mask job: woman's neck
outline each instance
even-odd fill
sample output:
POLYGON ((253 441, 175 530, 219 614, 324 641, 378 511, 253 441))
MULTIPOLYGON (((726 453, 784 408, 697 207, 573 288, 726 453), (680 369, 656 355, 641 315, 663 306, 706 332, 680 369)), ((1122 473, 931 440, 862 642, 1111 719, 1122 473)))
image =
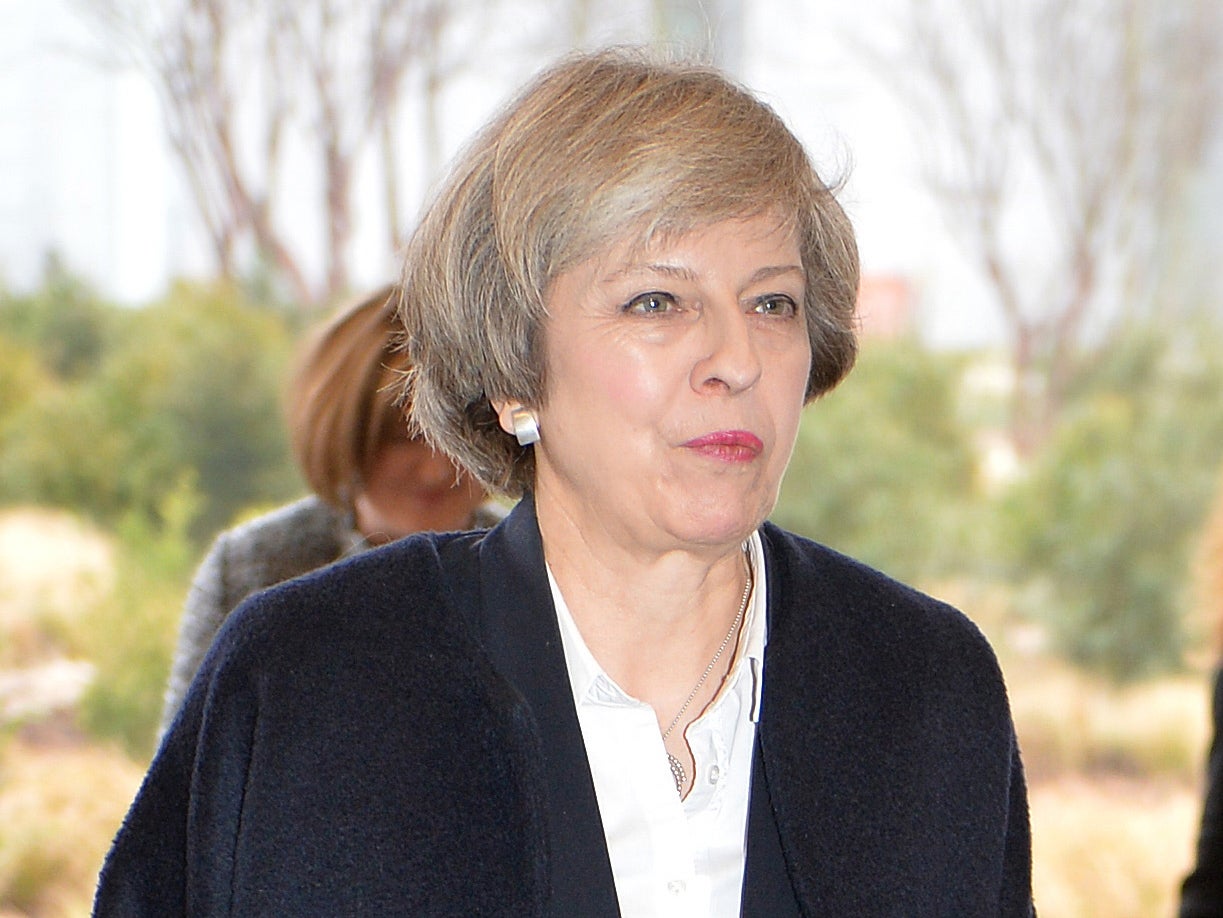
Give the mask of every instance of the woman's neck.
POLYGON ((563 515, 544 512, 539 515, 545 558, 586 645, 602 668, 630 695, 653 705, 661 718, 670 716, 681 704, 723 640, 741 606, 747 572, 741 543, 712 547, 655 549, 625 544, 606 533, 578 529, 563 515))

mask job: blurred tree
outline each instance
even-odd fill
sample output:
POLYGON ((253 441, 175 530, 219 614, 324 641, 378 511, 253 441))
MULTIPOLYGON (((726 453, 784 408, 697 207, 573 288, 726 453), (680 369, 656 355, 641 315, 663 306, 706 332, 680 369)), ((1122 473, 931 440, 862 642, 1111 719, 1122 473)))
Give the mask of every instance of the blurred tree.
POLYGON ((236 298, 231 287, 178 285, 157 313, 151 313, 141 329, 143 342, 135 335, 118 357, 152 384, 141 393, 150 415, 163 420, 181 463, 193 469, 206 502, 194 533, 209 533, 232 522, 235 512, 254 503, 280 502, 302 487, 289 457, 280 399, 292 342, 283 325, 252 303, 236 298))
POLYGON ((1196 263, 1193 246, 1218 245, 1184 224, 1192 181, 1201 169, 1211 137, 1219 130, 1223 81, 1223 4, 1210 0, 915 0, 903 4, 894 48, 869 50, 881 75, 907 104, 918 130, 928 139, 925 182, 960 244, 991 289, 1006 323, 1016 380, 1011 425, 1015 445, 1023 455, 1034 451, 1055 425, 1073 378, 1108 345, 1104 328, 1167 304, 1166 287, 1191 280, 1176 276, 1176 267, 1196 263))
POLYGON ((143 513, 131 513, 118 523, 117 583, 114 592, 84 612, 79 625, 72 634, 74 654, 93 661, 96 673, 81 701, 78 717, 82 726, 95 737, 118 740, 134 759, 147 760, 155 750, 163 694, 178 627, 181 600, 198 553, 187 532, 197 515, 199 496, 189 474, 184 474, 160 496, 156 522, 143 513))
POLYGON ((1030 472, 1002 501, 998 518, 1004 554, 1010 557, 1017 582, 1026 586, 1027 613, 1045 624, 1056 648, 1072 660, 1124 681, 1179 668, 1188 638, 1185 616, 1191 547, 1209 504, 1223 450, 1223 416, 1218 409, 1219 392, 1223 390, 1223 330, 1199 324, 1133 328, 1098 365, 1071 381, 1072 404, 1048 445, 1033 462, 1030 472))
POLYGON ((914 339, 891 342, 868 342, 854 371, 837 389, 806 409, 794 454, 773 517, 779 524, 860 559, 903 580, 920 581, 966 566, 964 535, 975 488, 970 432, 959 421, 958 391, 961 366, 956 356, 928 351, 914 339))
POLYGON ((112 310, 81 280, 69 272, 54 253, 46 258, 41 284, 29 295, 0 295, 0 332, 17 341, 26 343, 36 349, 43 364, 50 372, 62 379, 79 379, 96 370, 104 348, 108 318, 112 310))
POLYGON ((0 433, 0 499, 35 500, 87 513, 111 525, 135 512, 155 521, 166 495, 188 473, 199 488, 204 502, 191 533, 200 538, 227 524, 246 505, 285 499, 300 488, 288 454, 279 398, 291 338, 283 323, 274 315, 243 300, 231 287, 178 285, 159 305, 114 313, 115 338, 97 373, 75 384, 51 388, 16 410, 0 433))
MULTIPOLYGON (((222 276, 233 280, 260 263, 269 266, 302 308, 330 303, 349 291, 354 225, 359 216, 353 191, 360 163, 373 150, 381 173, 388 256, 401 243, 401 171, 406 161, 397 148, 405 132, 401 99, 406 87, 415 85, 424 96, 426 158, 437 155, 436 99, 457 63, 448 53, 451 28, 460 15, 477 15, 491 0, 275 0, 260 5, 238 0, 74 0, 79 9, 100 28, 125 61, 136 64, 157 89, 169 138, 190 188, 222 276), (290 176, 292 159, 304 150, 309 160, 290 176), (317 195, 302 195, 302 183, 318 179, 317 195), (311 275, 321 250, 323 277, 311 275), (320 248, 309 240, 311 229, 323 240, 320 248)), ((469 46, 464 61, 475 59, 469 46)))
MULTIPOLYGON (((40 425, 55 426, 56 406, 71 402, 74 392, 96 373, 104 353, 113 307, 97 299, 86 285, 66 272, 56 258, 49 258, 41 287, 28 295, 0 294, 0 457, 7 443, 19 443, 28 431, 32 419, 37 418, 40 425)), ((22 467, 0 458, 0 500, 10 503, 28 503, 46 496, 22 467)), ((62 494, 72 490, 71 486, 61 489, 62 494)))
POLYGON ((566 0, 560 2, 481 0, 272 0, 258 5, 242 0, 71 0, 114 52, 110 66, 137 67, 158 93, 166 131, 221 276, 232 280, 262 273, 279 281, 278 295, 306 310, 330 304, 348 293, 355 270, 370 247, 356 235, 381 225, 384 244, 375 255, 390 262, 409 228, 403 214, 439 176, 447 149, 445 116, 456 111, 448 91, 459 76, 480 73, 479 94, 499 94, 548 57, 591 39, 680 43, 732 68, 738 60, 742 0, 566 0))
POLYGON ((31 345, 9 339, 6 332, 0 329, 0 431, 25 403, 37 397, 53 384, 53 377, 45 370, 39 355, 31 345))

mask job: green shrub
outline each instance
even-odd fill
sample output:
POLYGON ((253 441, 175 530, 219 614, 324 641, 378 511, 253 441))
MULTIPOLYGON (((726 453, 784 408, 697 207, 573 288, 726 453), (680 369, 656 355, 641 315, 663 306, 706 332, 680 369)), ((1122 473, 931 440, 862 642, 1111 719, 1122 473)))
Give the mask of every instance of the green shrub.
POLYGON ((162 701, 186 588, 196 555, 187 531, 200 503, 191 478, 185 476, 165 498, 157 523, 133 513, 120 526, 116 590, 81 618, 75 651, 93 661, 96 676, 81 701, 79 712, 81 726, 94 737, 118 741, 132 758, 146 759, 154 749, 162 701))
POLYGON ((40 361, 48 371, 63 380, 78 380, 95 372, 105 352, 110 322, 116 308, 105 302, 85 283, 64 269, 57 259, 48 260, 41 287, 26 297, 0 293, 0 335, 25 345, 38 353, 40 361))
POLYGON ((44 369, 35 350, 29 346, 10 339, 0 332, 0 429, 26 403, 53 384, 49 375, 44 369))
POLYGON ((1045 625, 1056 649, 1072 661, 1123 682, 1180 668, 1189 638, 1186 627, 1190 550, 1209 504, 1223 447, 1223 416, 1218 409, 1219 392, 1223 392, 1223 336, 1218 329, 1143 329, 1119 340, 1106 361, 1078 383, 1074 401, 1049 445, 1033 462, 1028 475, 999 503, 999 549, 1009 561, 1029 615, 1045 625))
POLYGON ((836 390, 806 408, 794 453, 773 518, 784 527, 813 538, 905 580, 916 581, 941 576, 966 564, 963 522, 975 497, 974 468, 969 432, 959 420, 959 358, 931 352, 914 340, 867 344, 854 371, 836 390))
POLYGON ((222 285, 179 285, 160 303, 111 315, 107 348, 95 371, 77 380, 46 388, 16 407, 0 430, 0 501, 41 503, 71 509, 112 527, 131 513, 154 519, 164 497, 183 473, 194 476, 204 501, 190 531, 199 544, 228 523, 239 509, 252 503, 283 500, 299 491, 300 483, 289 456, 280 403, 285 367, 292 340, 283 320, 222 285))

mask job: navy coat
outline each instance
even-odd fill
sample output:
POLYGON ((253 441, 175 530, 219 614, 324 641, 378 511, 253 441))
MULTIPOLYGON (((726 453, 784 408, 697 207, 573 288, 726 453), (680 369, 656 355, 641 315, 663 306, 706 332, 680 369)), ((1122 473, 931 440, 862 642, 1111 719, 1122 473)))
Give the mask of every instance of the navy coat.
POLYGON ((1213 730, 1206 766, 1206 788, 1200 822, 1195 864, 1182 886, 1178 918, 1223 918, 1223 667, 1214 673, 1211 707, 1213 730))
MULTIPOLYGON (((412 536, 247 599, 224 626, 167 735, 104 864, 95 905, 96 916, 248 916, 509 915, 596 918, 618 914, 610 866, 548 586, 533 505, 529 498, 490 532, 412 536)), ((762 529, 767 568, 769 632, 750 808, 743 913, 749 916, 1026 916, 1032 914, 1029 829, 1025 785, 1003 682, 993 654, 977 629, 960 613, 833 552, 767 524, 762 529)))

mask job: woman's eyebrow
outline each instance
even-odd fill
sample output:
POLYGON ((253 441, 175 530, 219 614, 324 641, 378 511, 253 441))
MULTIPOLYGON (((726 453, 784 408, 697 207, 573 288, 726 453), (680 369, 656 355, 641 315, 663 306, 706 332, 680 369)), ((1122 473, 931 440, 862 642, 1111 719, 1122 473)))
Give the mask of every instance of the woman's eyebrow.
POLYGON ((628 277, 646 274, 660 275, 685 280, 696 280, 698 276, 696 272, 680 265, 654 262, 656 263, 634 263, 628 264, 610 273, 605 277, 605 281, 613 281, 628 277))
POLYGON ((799 264, 783 264, 781 265, 769 266, 763 267, 754 272, 751 278, 753 283, 791 274, 795 274, 801 279, 805 280, 806 275, 803 267, 799 264))
MULTIPOLYGON (((697 272, 681 265, 654 262, 626 265, 608 274, 603 280, 612 281, 640 274, 652 274, 692 281, 699 279, 697 272)), ((780 264, 758 268, 751 276, 749 280, 754 283, 789 274, 795 274, 805 279, 805 271, 800 264, 780 264)))

